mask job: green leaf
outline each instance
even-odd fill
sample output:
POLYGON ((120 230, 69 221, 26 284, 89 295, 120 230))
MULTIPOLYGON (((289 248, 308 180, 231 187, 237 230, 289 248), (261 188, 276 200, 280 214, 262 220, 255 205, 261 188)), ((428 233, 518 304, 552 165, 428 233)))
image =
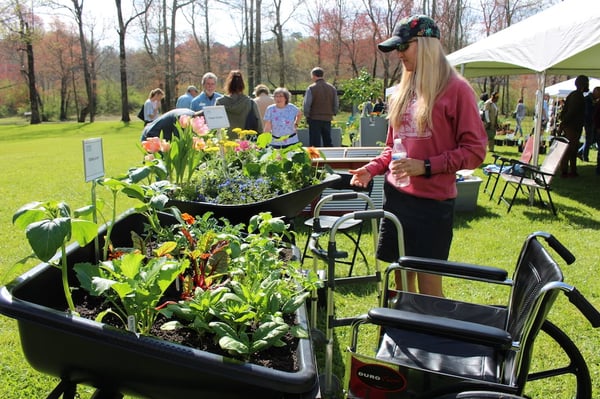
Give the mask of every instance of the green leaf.
POLYGON ((98 277, 92 277, 92 282, 91 287, 93 288, 89 291, 94 295, 100 295, 112 288, 112 287, 116 282, 112 280, 106 278, 98 277))
POLYGON ((69 218, 59 218, 52 220, 44 220, 30 224, 26 230, 26 236, 31 247, 38 258, 45 262, 51 259, 61 247, 69 238, 71 231, 71 224, 69 218))
POLYGON ((20 208, 14 213, 12 221, 14 225, 22 229, 26 229, 29 224, 40 221, 47 218, 47 214, 44 208, 40 206, 43 204, 40 202, 32 202, 25 205, 20 208))
POLYGON ((73 268, 79 281, 82 288, 95 295, 93 291, 94 290, 92 282, 93 278, 100 276, 98 267, 96 264, 86 263, 76 263, 73 268))
POLYGON ((86 220, 91 220, 91 216, 93 216, 95 210, 95 206, 93 205, 89 205, 76 209, 73 213, 76 218, 86 218, 86 220))
POLYGON ((273 322, 267 322, 261 324, 253 334, 253 341, 264 340, 268 342, 271 341, 277 340, 285 335, 289 330, 289 326, 283 322, 279 323, 273 322))
POLYGON ((163 210, 169 200, 168 196, 164 194, 154 195, 150 200, 150 204, 153 209, 159 210, 163 210))
POLYGON ((162 325, 160 329, 164 331, 175 331, 179 329, 184 327, 185 326, 181 323, 177 321, 168 321, 162 325))
POLYGON ((219 339, 219 345, 222 349, 233 352, 238 353, 242 355, 251 354, 249 346, 241 341, 230 336, 225 336, 219 339))
POLYGON ((307 339, 309 338, 309 334, 307 330, 301 326, 299 325, 295 325, 291 327, 290 332, 293 337, 301 339, 307 339))
POLYGON ((72 238, 78 242, 80 246, 84 246, 95 239, 98 234, 98 226, 96 223, 86 220, 76 219, 71 220, 71 230, 72 238))
POLYGON ((148 177, 152 172, 152 168, 145 166, 137 168, 136 168, 129 171, 129 177, 132 183, 137 183, 148 177))
POLYGON ((139 272, 142 265, 142 261, 146 258, 144 255, 137 253, 130 253, 123 256, 120 260, 119 267, 122 275, 129 279, 135 279, 139 272))
POLYGON ((144 191, 141 186, 134 184, 130 184, 122 189, 122 192, 129 197, 140 201, 145 202, 145 196, 144 191))

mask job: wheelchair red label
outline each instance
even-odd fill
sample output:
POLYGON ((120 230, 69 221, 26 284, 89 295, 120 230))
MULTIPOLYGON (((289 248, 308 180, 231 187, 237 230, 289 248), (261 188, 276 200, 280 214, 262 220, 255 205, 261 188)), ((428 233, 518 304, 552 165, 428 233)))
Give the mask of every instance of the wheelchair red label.
POLYGON ((406 378, 396 370, 374 359, 365 358, 369 363, 360 360, 355 356, 351 356, 351 369, 349 377, 349 393, 348 397, 355 397, 377 399, 384 399, 394 397, 388 393, 396 393, 405 390, 407 385, 406 378))

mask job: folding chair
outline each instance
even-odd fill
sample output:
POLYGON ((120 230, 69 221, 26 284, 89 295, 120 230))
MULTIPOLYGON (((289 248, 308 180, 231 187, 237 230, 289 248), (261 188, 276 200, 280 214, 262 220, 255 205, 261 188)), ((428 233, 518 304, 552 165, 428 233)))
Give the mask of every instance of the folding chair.
POLYGON ((560 167, 561 161, 568 148, 568 140, 563 137, 555 137, 547 155, 542 163, 539 167, 530 164, 518 163, 525 172, 522 176, 503 174, 498 175, 506 182, 499 198, 498 203, 502 201, 508 204, 507 214, 511 209, 519 191, 529 197, 531 190, 535 190, 541 203, 544 204, 540 190, 546 191, 549 206, 556 217, 557 213, 551 197, 551 183, 554 176, 560 167), (510 201, 505 198, 506 189, 510 185, 515 188, 514 195, 510 201))
POLYGON ((488 177, 484 188, 484 192, 487 192, 491 180, 494 179, 493 186, 490 193, 490 201, 494 194, 500 175, 504 173, 510 174, 514 174, 515 169, 515 165, 521 164, 526 163, 524 164, 530 163, 533 154, 534 136, 530 135, 526 142, 521 157, 517 160, 513 158, 508 158, 497 154, 493 154, 494 159, 494 163, 485 167, 484 168, 484 172, 488 177))
MULTIPOLYGON (((315 207, 313 216, 305 221, 304 225, 311 228, 303 251, 302 264, 306 258, 314 257, 308 254, 308 250, 310 238, 313 234, 320 236, 328 233, 336 222, 343 214, 358 210, 374 209, 375 207, 370 197, 374 184, 372 179, 366 187, 358 187, 350 184, 352 175, 348 173, 336 172, 342 177, 324 192, 324 196, 320 199, 315 207), (325 205, 333 205, 334 209, 325 210, 325 205)), ((347 237, 354 244, 350 260, 342 260, 348 257, 348 253, 344 251, 339 251, 335 254, 336 262, 349 265, 348 277, 352 276, 353 268, 359 252, 367 266, 369 261, 360 246, 360 241, 363 230, 364 220, 358 219, 349 219, 336 229, 337 231, 347 237)))

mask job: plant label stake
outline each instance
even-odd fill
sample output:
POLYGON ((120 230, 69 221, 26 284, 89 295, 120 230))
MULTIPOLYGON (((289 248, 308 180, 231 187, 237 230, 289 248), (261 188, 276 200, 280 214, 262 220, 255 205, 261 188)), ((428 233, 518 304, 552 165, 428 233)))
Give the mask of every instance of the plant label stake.
MULTIPOLYGON (((97 214, 96 183, 96 179, 103 177, 105 173, 104 169, 102 139, 100 138, 89 139, 83 140, 84 169, 86 182, 92 181, 91 198, 93 210, 92 217, 94 223, 97 223, 97 214)), ((99 259, 99 243, 97 235, 94 240, 96 263, 99 259)))

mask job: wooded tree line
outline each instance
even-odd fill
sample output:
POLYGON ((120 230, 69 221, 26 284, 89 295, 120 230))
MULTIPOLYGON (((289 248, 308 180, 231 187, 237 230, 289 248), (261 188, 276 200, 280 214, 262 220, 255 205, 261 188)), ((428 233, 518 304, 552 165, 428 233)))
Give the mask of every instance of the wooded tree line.
MULTIPOLYGON (((200 85, 201 76, 208 71, 214 72, 222 80, 232 68, 244 71, 249 93, 258 82, 272 87, 285 86, 291 89, 304 89, 310 81, 309 70, 318 65, 325 69, 327 80, 337 85, 360 76, 365 71, 387 87, 398 80, 401 68, 395 55, 378 52, 376 45, 390 36, 397 21, 410 14, 423 13, 432 16, 439 24, 444 45, 448 53, 504 28, 553 4, 558 0, 357 0, 284 0, 247 0, 160 0, 102 1, 103 6, 113 8, 117 17, 108 30, 102 30, 89 5, 92 0, 0 0, 0 90, 0 117, 31 111, 31 124, 50 119, 66 120, 76 115, 78 121, 94 120, 97 114, 120 114, 123 121, 129 121, 131 112, 142 104, 151 88, 160 87, 165 93, 163 109, 170 110, 189 84, 200 85), (214 40, 216 33, 223 31, 235 38, 236 44, 227 46, 214 40), (234 22, 215 20, 217 9, 226 10, 234 22), (302 26, 302 32, 297 32, 289 26, 302 26), (116 45, 106 45, 107 39, 116 45)), ((491 77, 481 81, 481 91, 491 91, 507 82, 505 78, 491 77)))

